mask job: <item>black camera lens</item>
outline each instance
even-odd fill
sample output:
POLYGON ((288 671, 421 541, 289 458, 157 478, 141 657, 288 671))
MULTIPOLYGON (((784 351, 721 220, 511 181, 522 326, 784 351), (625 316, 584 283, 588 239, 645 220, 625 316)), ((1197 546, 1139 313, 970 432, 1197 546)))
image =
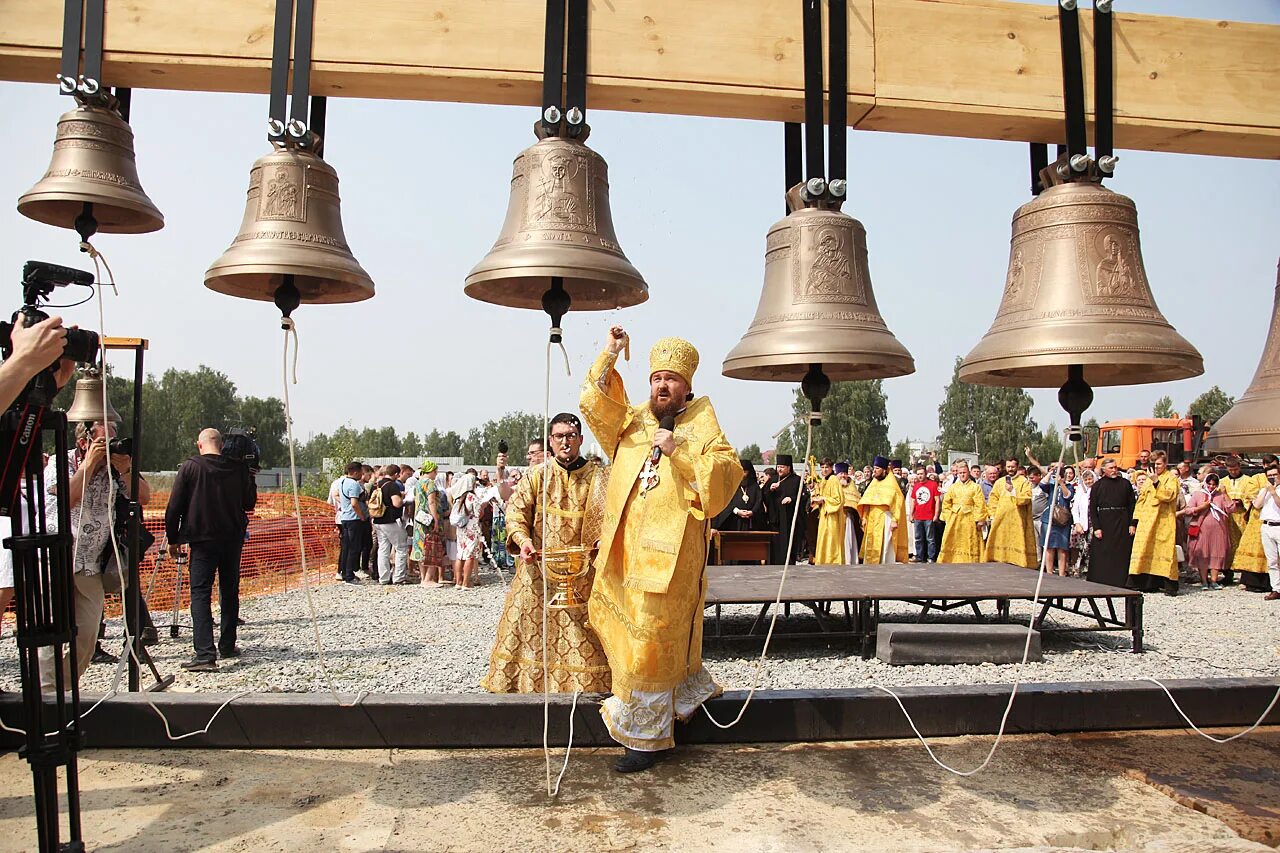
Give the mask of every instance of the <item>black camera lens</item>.
POLYGON ((498 444, 498 452, 505 455, 508 451, 508 443, 504 440, 500 440, 498 444))
POLYGON ((99 336, 96 332, 78 329, 67 329, 66 343, 62 357, 86 364, 97 362, 99 350, 99 336))

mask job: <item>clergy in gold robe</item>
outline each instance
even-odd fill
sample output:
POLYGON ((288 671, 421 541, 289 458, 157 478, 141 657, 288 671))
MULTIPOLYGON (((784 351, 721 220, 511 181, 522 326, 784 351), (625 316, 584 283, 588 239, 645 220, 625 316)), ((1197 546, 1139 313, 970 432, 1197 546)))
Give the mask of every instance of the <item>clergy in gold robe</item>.
POLYGON ((699 357, 692 344, 677 338, 664 338, 653 345, 649 366, 650 395, 645 405, 631 407, 615 362, 628 343, 627 334, 618 326, 611 328, 609 344, 588 371, 579 401, 586 423, 612 464, 588 618, 601 640, 611 667, 613 693, 600 709, 609 734, 627 749, 615 768, 622 773, 648 769, 660 752, 673 748, 673 720, 687 720, 704 702, 722 691, 702 665, 701 652, 709 523, 730 501, 743 473, 736 451, 724 436, 709 399, 689 393, 699 357))
POLYGON ((847 519, 844 512, 845 498, 843 483, 835 473, 830 459, 823 461, 821 469, 824 477, 817 489, 813 492, 811 500, 818 512, 818 527, 815 550, 812 561, 813 565, 843 565, 849 562, 845 549, 847 519))
POLYGON ((1161 590, 1171 595, 1177 595, 1179 571, 1176 555, 1176 513, 1180 484, 1175 474, 1167 468, 1167 461, 1163 451, 1152 452, 1153 472, 1138 495, 1134 513, 1135 532, 1129 570, 1129 585, 1133 588, 1149 591, 1161 590))
POLYGON ((1005 464, 1005 476, 994 482, 987 501, 987 516, 989 520, 989 531, 983 554, 984 562, 1002 562, 1027 568, 1037 568, 1037 549, 1030 515, 1032 495, 1030 482, 1024 477, 1016 475, 1018 464, 1017 459, 1008 459, 1005 464))
MULTIPOLYGON (((594 568, 570 583, 582 606, 546 610, 546 649, 543 644, 544 588, 541 559, 542 550, 594 546, 599 537, 608 472, 600 463, 579 456, 584 434, 577 415, 562 412, 551 420, 549 429, 552 457, 530 468, 506 503, 507 550, 519 557, 499 622, 487 674, 480 685, 494 693, 527 693, 544 691, 544 653, 546 657, 546 691, 607 693, 610 688, 610 670, 602 645, 587 623, 586 601, 590 597, 594 568)), ((548 594, 555 596, 554 581, 546 580, 548 594)))
POLYGON ((980 531, 987 518, 987 505, 980 486, 972 480, 967 464, 957 468, 957 480, 951 484, 943 496, 941 515, 944 523, 944 530, 938 561, 942 563, 975 563, 983 561, 983 542, 980 531))
POLYGON ((1235 555, 1231 560, 1231 568, 1240 573, 1240 583, 1251 592, 1271 592, 1271 580, 1267 575, 1267 556, 1262 547, 1262 511, 1253 507, 1253 501, 1267 486, 1267 476, 1265 472, 1268 466, 1275 465, 1276 457, 1268 453, 1262 453, 1262 474, 1253 474, 1253 487, 1241 490, 1247 497, 1246 507, 1249 512, 1249 519, 1235 549, 1235 555))
POLYGON ((906 520, 904 495, 896 480, 888 475, 889 463, 884 457, 876 456, 873 463, 873 474, 862 493, 858 506, 863 531, 862 562, 868 564, 906 563, 908 556, 908 547, 906 537, 906 520))
POLYGON ((855 565, 860 562, 860 519, 857 508, 861 498, 861 492, 849 472, 849 464, 845 462, 835 464, 835 476, 841 480, 844 497, 845 531, 845 542, 844 553, 848 564, 855 565))
MULTIPOLYGON (((1231 553, 1233 557, 1247 527, 1251 501, 1256 492, 1256 486, 1253 477, 1243 474, 1241 461, 1238 456, 1232 456, 1226 461, 1227 476, 1220 478, 1220 488, 1232 502, 1232 509, 1228 524, 1231 541, 1231 553)), ((1227 563, 1234 569, 1233 559, 1227 563)))

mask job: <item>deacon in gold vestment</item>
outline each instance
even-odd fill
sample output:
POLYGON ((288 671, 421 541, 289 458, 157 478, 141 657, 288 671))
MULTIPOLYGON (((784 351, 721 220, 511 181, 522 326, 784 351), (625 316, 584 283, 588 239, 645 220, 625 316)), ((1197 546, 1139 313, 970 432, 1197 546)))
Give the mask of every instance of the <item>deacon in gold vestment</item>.
POLYGON ((835 476, 841 480, 844 497, 845 531, 844 550, 847 564, 855 565, 860 562, 859 524, 858 507, 861 497, 861 492, 849 472, 849 465, 846 461, 834 465, 835 476))
POLYGON ((873 463, 873 474, 859 500, 858 509, 862 522, 863 535, 862 548, 862 563, 869 564, 906 563, 908 556, 906 535, 905 497, 895 478, 888 476, 889 461, 883 457, 876 456, 873 463))
MULTIPOLYGON (((494 693, 543 692, 543 602, 544 584, 538 555, 541 550, 577 546, 594 546, 599 537, 608 472, 597 462, 585 460, 579 455, 583 433, 578 416, 563 412, 549 422, 552 457, 530 468, 506 504, 507 549, 520 556, 499 623, 488 672, 480 685, 494 693), (546 490, 545 514, 542 506, 544 482, 546 490)), ((610 668, 597 635, 587 624, 586 607, 547 610, 547 691, 608 693, 610 689, 610 668)), ((591 593, 593 569, 573 583, 580 599, 585 602, 591 593)))
POLYGON ((710 520, 728 505, 743 475, 737 452, 724 436, 708 398, 691 398, 690 389, 699 354, 687 341, 668 337, 657 342, 650 353, 650 397, 647 405, 632 407, 614 363, 629 342, 625 332, 615 325, 608 346, 589 370, 579 402, 587 425, 612 463, 593 589, 588 608, 590 624, 601 639, 611 667, 613 695, 604 701, 601 714, 612 737, 628 749, 615 769, 628 773, 652 767, 658 753, 673 747, 673 719, 685 719, 721 690, 701 664, 702 622, 706 584, 705 569, 710 520), (674 431, 659 428, 664 417, 674 417, 674 431), (655 465, 651 454, 655 447, 660 451, 655 465))
MULTIPOLYGON (((1232 455, 1226 463, 1227 475, 1220 478, 1220 489, 1234 502, 1228 524, 1231 541, 1231 553, 1234 554, 1243 536, 1247 523, 1252 498, 1256 493, 1253 478, 1243 474, 1240 457, 1232 455)), ((1232 565, 1230 560, 1227 565, 1232 565)))
POLYGON ((1005 464, 1005 476, 994 483, 987 501, 987 515, 990 527, 983 558, 985 562, 1003 562, 1027 568, 1037 568, 1037 551, 1030 514, 1032 496, 1030 483, 1025 477, 1015 476, 1018 465, 1017 459, 1008 459, 1005 464))
POLYGON ((1179 571, 1176 555, 1176 513, 1180 484, 1175 474, 1167 469, 1167 460, 1163 450, 1151 453, 1153 472, 1137 498, 1134 514, 1136 528, 1129 568, 1129 586, 1144 591, 1163 590, 1166 594, 1177 595, 1179 571))
POLYGON ((1254 475, 1252 488, 1243 491, 1247 496, 1249 516, 1230 565, 1236 571, 1241 573, 1240 580, 1243 586, 1251 591, 1261 592, 1270 591, 1271 585, 1268 574, 1268 567, 1263 543, 1261 510, 1251 506, 1257 495, 1266 489, 1269 484, 1264 470, 1277 462, 1273 454, 1262 454, 1264 472, 1254 475))
POLYGON ((987 519, 987 506, 980 486, 972 480, 967 464, 958 468, 957 479, 944 493, 941 512, 944 525, 944 531, 938 559, 939 563, 974 563, 983 561, 983 543, 980 529, 987 519))
POLYGON ((823 479, 819 488, 812 494, 811 504, 817 508, 819 514, 818 531, 812 565, 842 565, 850 562, 845 547, 847 521, 845 511, 845 493, 842 480, 834 474, 831 460, 827 459, 820 464, 823 479))

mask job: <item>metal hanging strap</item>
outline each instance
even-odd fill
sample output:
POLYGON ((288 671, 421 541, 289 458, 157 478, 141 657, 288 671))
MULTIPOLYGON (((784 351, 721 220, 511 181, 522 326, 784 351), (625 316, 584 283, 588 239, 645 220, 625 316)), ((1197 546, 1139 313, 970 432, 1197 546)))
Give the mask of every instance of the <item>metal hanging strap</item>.
POLYGON ((804 145, 805 153, 804 180, 818 182, 806 188, 812 196, 829 195, 837 199, 844 197, 847 172, 848 79, 848 7, 842 2, 832 2, 828 32, 827 81, 829 88, 825 104, 827 113, 826 163, 823 162, 824 93, 821 0, 802 0, 805 116, 804 145))
POLYGON ((562 123, 568 124, 565 133, 572 137, 582 136, 586 126, 587 49, 589 0, 547 0, 544 42, 542 133, 547 136, 560 135, 562 123))
POLYGON ((1073 172, 1084 172, 1087 168, 1087 162, 1076 158, 1087 157, 1086 120, 1084 94, 1083 65, 1081 53, 1079 21, 1076 0, 1059 0, 1058 11, 1061 51, 1063 92, 1067 145, 1067 151, 1073 172))
MULTIPOLYGON (((845 0, 836 0, 830 3, 828 75, 829 94, 828 109, 828 182, 843 181, 847 178, 848 73, 848 10, 845 0)), ((837 192, 840 197, 844 192, 837 192)))
MULTIPOLYGON (((803 181, 802 150, 802 127, 800 123, 788 122, 784 124, 784 193, 803 181)), ((785 214, 791 213, 789 203, 784 202, 785 214)))
POLYGON ((289 139, 304 147, 315 146, 317 137, 309 123, 313 103, 309 93, 314 25, 315 0, 295 0, 281 0, 276 0, 269 106, 268 139, 274 143, 282 143, 289 139), (291 57, 293 68, 291 101, 289 84, 291 57))
POLYGON ((824 177, 823 146, 823 84, 821 30, 821 0, 802 0, 803 18, 803 52, 805 119, 805 181, 824 177))
POLYGON ((1112 3, 1108 0, 1096 0, 1093 17, 1094 32, 1095 120, 1095 155, 1100 171, 1104 176, 1112 174, 1115 166, 1114 145, 1114 45, 1112 3))
POLYGON ((548 135, 556 135, 563 113, 561 106, 564 102, 563 98, 564 54, 566 14, 566 0, 547 0, 545 23, 543 76, 542 130, 548 135))
POLYGON ((57 77, 62 94, 94 98, 102 92, 102 77, 105 0, 64 0, 64 23, 60 69, 57 77), (83 73, 81 71, 81 45, 82 25, 84 40, 83 73))
POLYGON ((588 0, 568 0, 568 17, 566 57, 567 69, 565 118, 568 123, 570 136, 577 137, 582 134, 586 121, 587 48, 588 32, 588 0))

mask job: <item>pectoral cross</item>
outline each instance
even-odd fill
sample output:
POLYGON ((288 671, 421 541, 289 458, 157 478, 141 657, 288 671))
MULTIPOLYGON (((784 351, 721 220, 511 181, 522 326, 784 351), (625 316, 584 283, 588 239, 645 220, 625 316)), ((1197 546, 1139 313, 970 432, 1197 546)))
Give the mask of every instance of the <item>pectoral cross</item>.
POLYGON ((653 464, 651 460, 647 460, 637 478, 642 486, 642 497, 646 496, 648 491, 654 488, 659 483, 660 479, 656 465, 653 464))

